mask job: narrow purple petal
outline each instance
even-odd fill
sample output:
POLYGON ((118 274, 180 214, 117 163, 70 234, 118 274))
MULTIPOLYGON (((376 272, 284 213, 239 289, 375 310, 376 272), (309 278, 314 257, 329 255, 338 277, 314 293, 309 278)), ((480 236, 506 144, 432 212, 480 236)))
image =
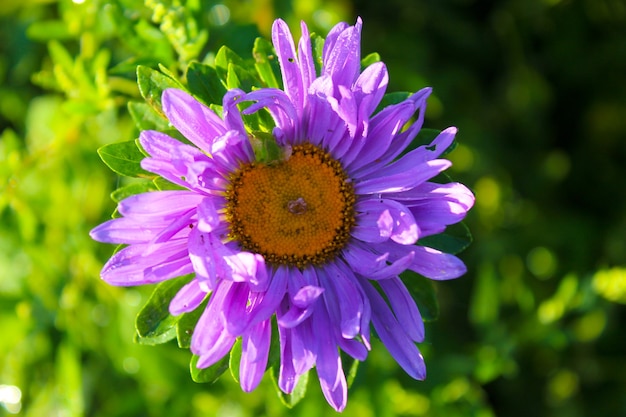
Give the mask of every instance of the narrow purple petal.
POLYGON ((358 335, 360 331, 361 317, 363 309, 363 303, 359 296, 359 292, 355 283, 356 279, 349 268, 342 269, 332 263, 328 263, 318 272, 318 276, 322 285, 326 290, 324 293, 324 299, 331 322, 339 323, 342 337, 350 339, 358 335))
POLYGON ((130 286, 155 283, 192 272, 191 264, 187 257, 186 243, 184 239, 180 239, 159 244, 159 253, 146 256, 144 254, 149 244, 135 244, 127 247, 114 254, 104 266, 101 273, 102 279, 111 285, 130 286))
POLYGON ((137 219, 121 218, 117 218, 105 222, 99 225, 90 231, 90 237, 95 240, 100 242, 122 244, 129 244, 146 243, 153 239, 158 234, 162 228, 167 226, 167 222, 161 219, 149 219, 152 221, 138 221, 137 219))
POLYGON ((360 69, 360 43, 362 23, 360 17, 354 26, 348 27, 339 34, 329 50, 324 49, 324 58, 322 72, 324 74, 330 75, 336 85, 352 86, 358 76, 360 69))
POLYGON ((221 281, 209 301, 194 330, 191 341, 191 350, 194 354, 200 356, 196 367, 203 368, 210 366, 222 358, 232 347, 236 338, 226 331, 224 317, 223 313, 225 300, 231 289, 234 284, 227 281, 221 281))
POLYGON ((377 175, 370 178, 362 180, 356 183, 355 190, 357 194, 369 194, 398 192, 408 190, 413 188, 448 168, 452 164, 447 160, 441 159, 426 162, 418 165, 411 164, 407 161, 400 160, 403 164, 395 164, 382 168, 377 175))
POLYGON ((423 124, 426 107, 426 101, 432 90, 431 88, 425 88, 410 96, 406 101, 413 102, 418 113, 417 120, 404 131, 395 136, 389 144, 388 148, 373 161, 366 165, 354 170, 352 174, 355 178, 361 178, 379 170, 381 166, 384 166, 394 160, 405 150, 418 134, 423 124))
POLYGON ((386 295, 394 314, 406 333, 413 341, 420 342, 424 341, 424 326, 421 315, 414 300, 411 296, 403 282, 397 276, 389 279, 379 281, 380 286, 386 295))
POLYGON ((260 321, 264 321, 273 315, 282 301, 286 294, 288 279, 289 281, 289 272, 287 268, 281 266, 276 269, 270 279, 267 290, 258 293, 261 298, 252 308, 250 311, 251 320, 249 325, 254 325, 260 321))
POLYGON ((436 280, 444 280, 457 278, 467 272, 467 269, 463 262, 456 256, 442 252, 438 250, 421 246, 415 246, 412 248, 415 252, 415 257, 410 269, 428 278, 436 280))
POLYGON ((241 388, 246 392, 250 392, 256 388, 260 382, 266 370, 271 337, 271 320, 266 320, 259 323, 254 326, 242 336, 242 355, 240 363, 240 371, 239 375, 241 388))
POLYGON ((423 380, 426 376, 426 371, 424 362, 422 356, 414 342, 409 338, 387 304, 377 290, 366 280, 362 280, 363 287, 369 299, 372 306, 372 321, 377 332, 381 340, 398 363, 413 379, 423 380))
POLYGON ((344 163, 347 169, 357 169, 368 164, 378 159, 387 149, 396 135, 415 112, 415 104, 410 101, 406 101, 393 106, 388 106, 370 120, 368 133, 366 137, 347 157, 344 163))
POLYGON ((178 130, 195 145, 201 149, 208 151, 214 138, 221 136, 228 130, 225 125, 224 121, 217 116, 214 112, 187 93, 181 90, 175 89, 166 89, 163 93, 162 100, 163 110, 171 123, 178 130))
POLYGON ((310 37, 308 29, 305 23, 301 21, 301 37, 298 44, 298 55, 300 63, 300 70, 302 77, 302 87, 305 94, 316 76, 316 71, 312 54, 312 50, 310 37))
POLYGON ((345 407, 347 400, 347 385, 341 364, 338 348, 331 333, 332 325, 324 308, 316 310, 312 317, 314 333, 318 339, 316 366, 323 394, 330 405, 337 411, 342 411, 345 407))
POLYGON ((283 392, 288 394, 292 392, 297 382, 299 375, 296 374, 293 361, 292 350, 292 330, 279 326, 280 360, 278 384, 279 387, 283 392))
POLYGON ((248 324, 248 320, 247 307, 250 301, 250 291, 248 285, 236 281, 232 286, 224 300, 224 304, 222 313, 224 317, 226 330, 232 335, 241 335, 248 324))
POLYGON ((132 218, 153 219, 161 219, 165 221, 171 221, 176 219, 183 214, 198 206, 205 196, 189 191, 183 191, 173 190, 171 191, 158 191, 139 194, 131 196, 121 201, 118 206, 119 213, 126 217, 132 218))
POLYGON ((281 69, 284 90, 299 111, 303 109, 305 91, 302 82, 302 74, 295 48, 294 41, 287 25, 283 20, 278 19, 274 21, 272 29, 272 39, 278 58, 281 69))

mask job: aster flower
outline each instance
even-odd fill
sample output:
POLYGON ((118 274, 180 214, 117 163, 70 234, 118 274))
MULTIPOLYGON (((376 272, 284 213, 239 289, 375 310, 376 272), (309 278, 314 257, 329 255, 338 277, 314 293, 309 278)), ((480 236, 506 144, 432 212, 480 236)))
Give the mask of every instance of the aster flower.
POLYGON ((386 91, 388 76, 385 65, 379 61, 361 71, 360 43, 361 19, 353 27, 342 22, 332 29, 325 40, 320 73, 316 71, 308 29, 304 23, 297 47, 285 22, 276 20, 271 34, 282 75, 283 89, 264 88, 249 92, 232 88, 224 97, 221 117, 181 89, 164 90, 161 106, 169 121, 192 144, 186 144, 158 131, 142 131, 139 143, 148 155, 140 166, 185 189, 136 194, 118 203, 119 217, 96 227, 90 234, 98 241, 128 245, 112 256, 102 270, 102 279, 113 285, 143 285, 192 274, 194 278, 173 297, 169 308, 172 315, 193 311, 209 296, 208 302, 193 332, 191 347, 200 369, 215 364, 231 350, 237 338, 241 338, 240 385, 247 392, 257 387, 267 367, 274 319, 280 343, 279 388, 286 393, 292 392, 301 376, 315 367, 325 399, 339 412, 347 403, 347 387, 340 351, 358 360, 365 360, 370 349, 371 326, 400 366, 414 379, 425 379, 425 364, 415 342, 423 342, 424 330, 420 312, 399 275, 406 269, 436 280, 457 278, 466 271, 464 264, 455 256, 416 243, 420 239, 443 232, 447 226, 461 221, 473 204, 474 196, 460 183, 438 184, 430 180, 451 165, 439 156, 452 144, 457 129, 444 129, 430 144, 406 151, 422 127, 429 88, 423 89, 397 104, 390 105, 375 113, 386 91), (256 132, 249 132, 243 117, 261 111, 268 111, 276 124, 271 133, 279 155, 273 161, 259 160, 254 145, 256 132))

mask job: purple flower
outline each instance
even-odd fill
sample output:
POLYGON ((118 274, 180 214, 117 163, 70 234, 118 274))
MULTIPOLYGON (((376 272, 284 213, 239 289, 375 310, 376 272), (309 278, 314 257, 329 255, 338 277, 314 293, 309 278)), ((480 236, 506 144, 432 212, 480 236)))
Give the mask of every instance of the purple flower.
POLYGON ((153 283, 192 273, 195 278, 178 292, 169 307, 173 316, 196 309, 209 294, 209 302, 194 330, 191 347, 200 368, 214 364, 230 351, 237 338, 242 340, 240 383, 245 392, 256 388, 267 367, 273 316, 277 321, 280 344, 279 389, 290 394, 301 375, 315 366, 325 398, 339 412, 347 402, 347 385, 341 362, 340 350, 358 360, 365 360, 370 349, 370 324, 401 367, 414 379, 425 379, 425 365, 416 344, 424 339, 424 328, 418 308, 398 275, 408 269, 435 280, 458 278, 467 270, 458 257, 416 244, 418 239, 443 232, 447 226, 461 221, 474 202, 473 194, 460 183, 440 184, 428 181, 452 164, 439 156, 452 143, 457 129, 448 127, 431 144, 403 153, 422 127, 429 88, 420 90, 399 104, 391 105, 374 114, 386 90, 388 75, 384 63, 377 62, 360 71, 360 20, 353 26, 339 24, 330 31, 324 44, 321 74, 316 73, 308 29, 305 24, 297 48, 286 24, 278 19, 273 26, 273 42, 281 69, 284 90, 266 88, 247 93, 233 89, 224 96, 222 118, 181 90, 169 89, 162 96, 163 110, 171 123, 195 146, 188 145, 156 131, 142 131, 139 142, 150 156, 142 161, 142 167, 184 188, 179 191, 159 191, 131 196, 118 204, 121 216, 96 227, 90 234, 98 241, 129 245, 112 256, 103 269, 102 278, 113 285, 137 285, 153 283), (247 102, 244 115, 266 109, 276 122, 272 134, 281 150, 282 158, 268 163, 257 161, 238 104, 247 102))

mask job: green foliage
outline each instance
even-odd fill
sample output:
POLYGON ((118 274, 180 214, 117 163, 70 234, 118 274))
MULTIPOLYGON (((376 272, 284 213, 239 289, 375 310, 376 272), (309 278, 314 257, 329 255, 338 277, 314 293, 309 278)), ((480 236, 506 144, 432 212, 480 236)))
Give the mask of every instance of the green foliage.
POLYGON ((175 338, 177 334, 177 324, 181 316, 172 316, 169 312, 169 303, 179 290, 193 278, 192 276, 187 276, 165 281, 157 285, 147 302, 142 308, 137 315, 135 323, 137 334, 137 341, 142 344, 153 345, 164 343, 175 338))
POLYGON ((106 145, 98 149, 98 153, 106 165, 117 174, 132 177, 153 177, 154 175, 149 173, 141 168, 140 162, 145 156, 139 149, 135 140, 106 145))

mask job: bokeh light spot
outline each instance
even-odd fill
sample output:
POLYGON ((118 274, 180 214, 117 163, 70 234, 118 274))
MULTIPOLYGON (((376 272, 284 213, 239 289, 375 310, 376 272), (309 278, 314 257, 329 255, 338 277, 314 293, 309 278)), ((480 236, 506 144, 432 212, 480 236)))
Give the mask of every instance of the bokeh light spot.
POLYGON ((230 19, 231 14, 230 10, 226 5, 222 4, 217 4, 211 8, 208 15, 208 19, 210 24, 214 26, 222 26, 226 24, 230 19))
POLYGON ((557 265, 557 259, 553 252, 544 247, 536 247, 529 252, 526 262, 528 268, 537 278, 544 279, 550 278, 555 272, 557 265))

